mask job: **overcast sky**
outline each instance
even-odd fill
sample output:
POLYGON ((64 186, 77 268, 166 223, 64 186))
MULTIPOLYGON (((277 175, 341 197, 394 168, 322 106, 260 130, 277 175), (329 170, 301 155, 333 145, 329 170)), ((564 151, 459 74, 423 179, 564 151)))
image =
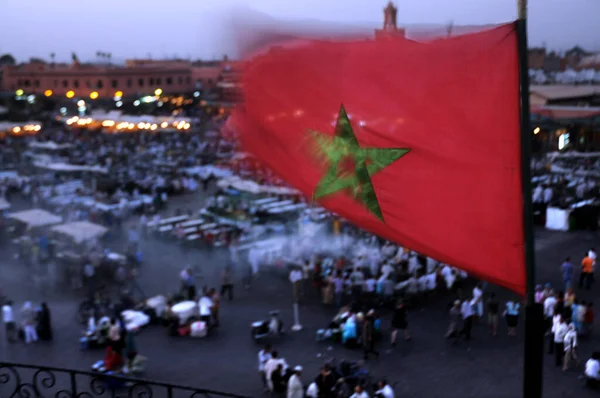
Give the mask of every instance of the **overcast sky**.
MULTIPOLYGON (((111 52, 114 60, 119 61, 130 58, 154 57, 210 58, 221 57, 226 53, 235 57, 235 40, 233 16, 248 15, 247 19, 258 21, 257 13, 264 13, 279 20, 319 20, 363 28, 379 28, 382 23, 382 9, 388 0, 123 0, 0 0, 0 53, 11 53, 21 62, 33 56, 46 58, 55 51, 57 60, 69 60, 72 51, 76 52, 81 60, 94 61, 96 51, 111 52)), ((587 49, 600 51, 600 0, 529 0, 529 46, 545 45, 550 49, 564 50, 578 44, 587 49)), ((396 0, 399 24, 447 24, 450 20, 457 24, 484 24, 505 22, 516 18, 516 0, 396 0)))

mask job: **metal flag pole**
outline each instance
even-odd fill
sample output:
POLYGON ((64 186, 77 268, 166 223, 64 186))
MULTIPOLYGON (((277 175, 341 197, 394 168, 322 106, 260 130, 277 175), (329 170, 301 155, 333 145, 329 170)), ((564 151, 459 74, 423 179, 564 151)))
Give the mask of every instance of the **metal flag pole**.
POLYGON ((535 304, 535 255, 533 225, 532 191, 531 176, 531 139, 529 85, 527 27, 527 0, 518 0, 518 18, 516 23, 519 66, 520 94, 521 153, 523 210, 524 251, 526 270, 526 289, 525 336, 524 360, 523 393, 523 398, 542 398, 543 382, 544 327, 543 309, 542 304, 535 304))

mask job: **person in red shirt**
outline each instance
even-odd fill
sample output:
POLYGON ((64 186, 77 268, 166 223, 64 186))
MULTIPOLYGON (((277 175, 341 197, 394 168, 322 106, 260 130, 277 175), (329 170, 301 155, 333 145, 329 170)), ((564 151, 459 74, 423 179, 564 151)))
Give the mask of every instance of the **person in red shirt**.
POLYGON ((583 324, 583 333, 585 336, 589 336, 592 332, 594 317, 593 303, 591 302, 587 304, 586 312, 584 313, 583 324))

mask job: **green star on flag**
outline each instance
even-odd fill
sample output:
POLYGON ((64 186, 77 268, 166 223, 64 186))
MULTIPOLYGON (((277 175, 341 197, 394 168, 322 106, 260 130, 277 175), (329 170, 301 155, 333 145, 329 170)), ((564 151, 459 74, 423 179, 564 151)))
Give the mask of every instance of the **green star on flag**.
POLYGON ((322 155, 329 165, 328 170, 319 181, 313 192, 313 199, 319 199, 340 191, 348 191, 356 201, 362 204, 374 215, 382 221, 384 221, 382 212, 371 180, 372 176, 381 171, 409 152, 410 148, 383 148, 361 147, 355 135, 345 109, 342 103, 338 114, 334 137, 315 131, 311 131, 322 155))

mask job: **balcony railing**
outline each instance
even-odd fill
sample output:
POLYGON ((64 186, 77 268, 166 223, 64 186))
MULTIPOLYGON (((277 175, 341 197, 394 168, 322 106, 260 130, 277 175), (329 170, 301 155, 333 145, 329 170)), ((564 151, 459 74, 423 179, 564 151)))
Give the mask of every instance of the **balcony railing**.
POLYGON ((245 396, 196 388, 138 379, 115 376, 98 373, 13 363, 0 362, 0 397, 5 398, 93 398, 100 397, 123 398, 217 398, 221 397, 238 398, 250 398, 245 396))

